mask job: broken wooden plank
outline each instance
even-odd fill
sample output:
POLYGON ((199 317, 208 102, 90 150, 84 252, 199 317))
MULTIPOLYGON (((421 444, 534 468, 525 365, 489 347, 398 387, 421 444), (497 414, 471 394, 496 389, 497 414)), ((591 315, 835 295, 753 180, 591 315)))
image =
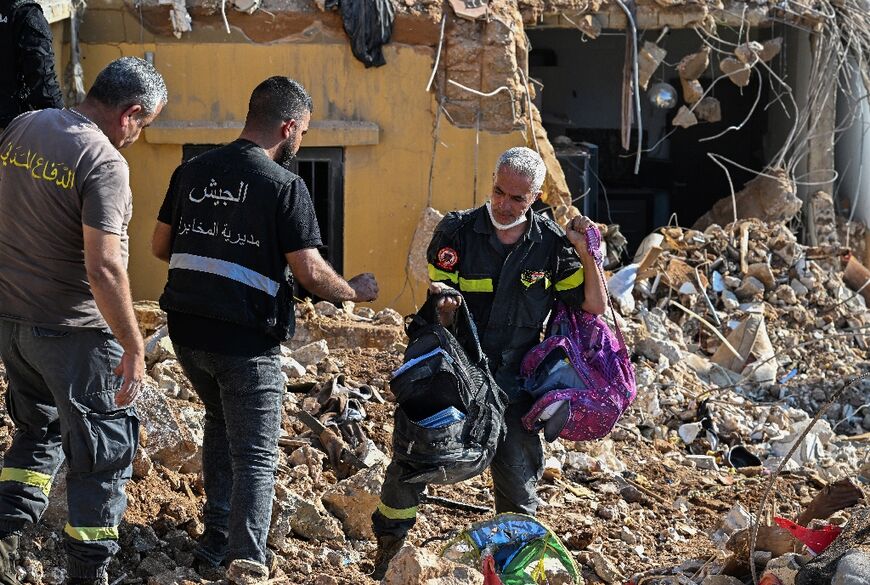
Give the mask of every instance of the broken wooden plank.
POLYGON ((449 509, 478 513, 488 513, 492 510, 488 507, 481 506, 443 497, 430 495, 424 493, 421 497, 421 502, 435 505, 449 509))

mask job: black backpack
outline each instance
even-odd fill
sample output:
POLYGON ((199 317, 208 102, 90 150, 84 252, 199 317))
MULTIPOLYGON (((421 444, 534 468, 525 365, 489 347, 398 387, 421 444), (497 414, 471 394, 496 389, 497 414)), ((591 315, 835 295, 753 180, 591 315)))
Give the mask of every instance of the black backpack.
POLYGON ((404 363, 393 375, 391 387, 397 402, 393 440, 393 456, 407 471, 400 479, 405 482, 451 484, 479 475, 489 466, 504 432, 505 393, 499 388, 489 371, 487 359, 480 345, 475 325, 464 300, 457 311, 454 325, 449 329, 439 325, 435 303, 446 295, 462 296, 457 290, 430 296, 418 312, 406 320, 409 344, 405 352, 404 363), (450 407, 457 409, 465 418, 437 428, 429 428, 418 423, 450 407))

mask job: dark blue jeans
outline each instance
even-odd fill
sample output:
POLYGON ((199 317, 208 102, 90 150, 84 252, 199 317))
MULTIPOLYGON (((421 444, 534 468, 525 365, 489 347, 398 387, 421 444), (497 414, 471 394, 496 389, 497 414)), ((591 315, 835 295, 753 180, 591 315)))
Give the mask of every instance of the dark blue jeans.
POLYGON ((0 320, 0 350, 9 382, 6 398, 7 411, 16 425, 16 432, 11 446, 5 455, 0 480, 0 532, 19 532, 25 524, 37 522, 46 508, 52 481, 65 456, 68 465, 67 482, 69 516, 64 536, 68 557, 68 572, 71 577, 91 579, 101 575, 118 548, 118 527, 128 503, 123 487, 131 475, 131 467, 138 441, 139 420, 133 407, 118 409, 113 400, 121 382, 112 372, 122 357, 122 349, 110 333, 95 329, 57 330, 0 320))
POLYGON ((206 531, 195 552, 197 556, 215 565, 238 559, 246 559, 266 564, 266 542, 270 525, 281 420, 284 383, 278 356, 237 357, 196 350, 173 344, 179 361, 206 409, 203 446, 203 475, 207 500, 203 517, 206 531))

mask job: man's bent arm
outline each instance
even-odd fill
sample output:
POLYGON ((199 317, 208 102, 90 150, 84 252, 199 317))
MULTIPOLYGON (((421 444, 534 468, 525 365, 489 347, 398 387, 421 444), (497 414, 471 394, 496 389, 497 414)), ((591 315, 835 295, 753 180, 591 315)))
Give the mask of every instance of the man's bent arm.
POLYGON ((286 253, 285 256, 294 276, 303 287, 314 295, 333 302, 354 301, 371 299, 359 299, 356 290, 325 261, 318 250, 314 248, 308 248, 297 251, 286 253))
POLYGON ((85 264, 88 278, 95 301, 100 312, 124 350, 121 363, 114 373, 123 376, 123 384, 116 396, 116 403, 121 407, 133 402, 144 374, 144 343, 140 333, 133 309, 128 275, 122 257, 120 236, 83 225, 85 264))
POLYGON ((171 248, 172 226, 157 220, 152 238, 151 248, 152 253, 155 257, 166 262, 170 262, 171 252, 171 248))

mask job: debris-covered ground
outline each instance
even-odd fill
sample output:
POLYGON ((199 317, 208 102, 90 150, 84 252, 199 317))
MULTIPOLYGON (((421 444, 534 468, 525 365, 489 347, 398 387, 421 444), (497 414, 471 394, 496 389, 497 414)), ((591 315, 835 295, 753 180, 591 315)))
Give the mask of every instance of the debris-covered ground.
MULTIPOLYGON (((856 485, 869 482, 870 380, 860 380, 839 394, 848 381, 869 373, 870 316, 863 297, 844 284, 840 249, 801 247, 785 225, 746 220, 724 229, 714 225, 703 232, 670 227, 649 242, 637 261, 610 280, 635 363, 639 390, 637 401, 607 440, 589 443, 557 442, 548 446, 545 479, 539 484, 540 518, 560 536, 582 568, 586 583, 666 583, 702 583, 723 571, 748 583, 747 529, 775 470, 813 416, 831 398, 835 399, 782 469, 759 520, 768 527, 774 516, 797 520, 824 486, 846 478, 856 485)), ((401 362, 404 345, 401 316, 394 311, 304 303, 298 307, 298 331, 282 358, 288 386, 270 544, 279 559, 273 583, 365 584, 374 551, 369 525, 390 448, 393 406, 388 379, 401 362)), ((129 505, 121 533, 122 551, 110 566, 110 583, 205 583, 191 568, 193 540, 201 533, 202 482, 199 473, 202 409, 173 356, 161 313, 154 303, 140 303, 137 310, 147 343, 150 384, 137 405, 143 420, 142 445, 128 489, 129 505)), ((58 477, 43 524, 28 531, 23 541, 22 580, 35 585, 61 583, 65 575, 60 531, 65 521, 65 483, 58 477)), ((411 543, 436 555, 459 529, 490 514, 423 504, 411 543)), ((388 572, 387 583, 423 583, 423 576, 450 575, 443 583, 482 583, 481 574, 406 555, 405 562, 388 572)), ((475 506, 491 507, 490 478, 486 475, 456 486, 431 486, 428 494, 475 506)), ((0 421, 0 448, 9 446, 14 426, 4 412, 0 421)), ((756 547, 763 562, 784 552, 768 544, 763 532, 756 547)), ((836 512, 830 522, 844 524, 852 510, 836 512)))

